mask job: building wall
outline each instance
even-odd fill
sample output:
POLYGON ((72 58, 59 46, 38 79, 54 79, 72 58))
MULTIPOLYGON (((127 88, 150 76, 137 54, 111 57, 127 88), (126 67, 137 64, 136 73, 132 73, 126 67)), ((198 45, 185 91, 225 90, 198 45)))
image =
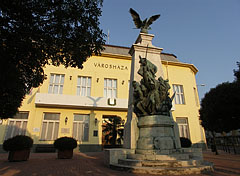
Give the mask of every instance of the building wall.
MULTIPOLYGON (((34 144, 42 144, 53 143, 53 141, 39 141, 42 127, 43 114, 47 112, 54 113, 60 113, 60 117, 58 137, 67 136, 72 136, 73 124, 73 114, 90 114, 89 129, 89 140, 86 142, 80 142, 80 144, 91 145, 101 145, 102 141, 102 120, 103 115, 115 115, 119 116, 126 121, 127 115, 128 90, 130 77, 131 59, 130 55, 121 55, 108 53, 101 56, 93 56, 84 63, 84 68, 83 69, 58 67, 50 66, 46 66, 45 71, 47 78, 39 88, 34 88, 31 94, 26 96, 19 111, 28 111, 29 113, 27 128, 27 135, 30 135, 34 140, 34 144), (104 93, 104 78, 117 79, 117 97, 116 106, 107 105, 107 98, 103 99, 104 93), (65 76, 62 95, 53 95, 48 94, 49 82, 51 73, 58 74, 64 74, 65 76), (86 76, 91 77, 91 96, 86 98, 86 97, 77 96, 77 76, 86 76), (93 132, 97 130, 98 132, 98 136, 93 136, 93 132), (67 116, 67 123, 64 122, 67 116)), ((184 117, 188 118, 190 138, 193 143, 200 143, 205 142, 204 134, 200 125, 198 115, 199 104, 196 103, 194 88, 197 89, 195 77, 197 70, 193 65, 180 63, 162 61, 165 79, 169 79, 170 85, 175 84, 183 85, 184 90, 185 104, 178 104, 174 105, 175 109, 172 113, 174 118, 179 117, 184 117)), ((5 134, 7 130, 8 120, 4 120, 2 125, 0 127, 0 144, 3 143, 5 134)), ((173 95, 173 89, 170 90, 170 95, 173 95)))
MULTIPOLYGON (((205 139, 204 132, 200 124, 199 119, 199 109, 200 107, 199 102, 198 93, 193 91, 197 90, 197 86, 195 76, 195 72, 191 68, 187 67, 187 65, 178 66, 172 65, 168 65, 164 64, 165 70, 166 79, 167 77, 172 88, 172 84, 183 85, 185 104, 174 104, 175 109, 172 113, 175 120, 176 120, 176 117, 181 118, 186 118, 188 119, 190 138, 193 144, 194 143, 205 143, 205 139)), ((170 89, 170 95, 173 95, 173 89, 170 89)))

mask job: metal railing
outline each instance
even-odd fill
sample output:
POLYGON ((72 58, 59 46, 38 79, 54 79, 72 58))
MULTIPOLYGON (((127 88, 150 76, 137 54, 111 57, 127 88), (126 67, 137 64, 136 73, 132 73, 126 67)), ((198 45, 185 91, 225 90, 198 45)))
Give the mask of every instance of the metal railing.
MULTIPOLYGON (((240 136, 223 136, 219 137, 216 137, 216 146, 218 150, 222 150, 229 153, 240 154, 240 136)), ((212 139, 209 139, 208 144, 211 149, 214 150, 212 144, 212 139)))

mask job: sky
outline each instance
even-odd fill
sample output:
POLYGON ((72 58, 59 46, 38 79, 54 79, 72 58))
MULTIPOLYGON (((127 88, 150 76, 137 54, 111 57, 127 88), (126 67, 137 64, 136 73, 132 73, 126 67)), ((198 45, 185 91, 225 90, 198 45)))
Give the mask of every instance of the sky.
POLYGON ((234 80, 233 69, 237 69, 236 61, 240 61, 240 0, 104 0, 102 11, 102 15, 100 18, 100 26, 106 35, 109 30, 109 41, 106 36, 106 44, 130 47, 136 40, 140 31, 139 29, 134 29, 135 27, 128 9, 132 8, 139 13, 141 20, 160 13, 160 18, 151 25, 152 30, 149 31, 149 34, 154 34, 155 36, 152 42, 154 46, 163 48, 162 52, 176 55, 181 62, 193 64, 199 71, 196 76, 196 80, 198 87, 200 101, 210 89, 223 82, 231 82, 234 80), (200 86, 204 84, 206 86, 200 86))

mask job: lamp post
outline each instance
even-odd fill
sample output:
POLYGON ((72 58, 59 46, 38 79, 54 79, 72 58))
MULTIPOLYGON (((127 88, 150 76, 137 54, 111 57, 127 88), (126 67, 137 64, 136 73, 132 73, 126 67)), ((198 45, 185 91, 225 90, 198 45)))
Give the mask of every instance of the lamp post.
MULTIPOLYGON (((198 87, 205 87, 207 85, 205 84, 198 84, 196 85, 198 89, 198 87)), ((198 90, 197 91, 198 93, 198 90)))
POLYGON ((198 84, 196 85, 197 89, 195 91, 195 95, 197 100, 196 101, 198 107, 200 105, 199 101, 200 99, 199 94, 198 87, 204 87, 207 85, 203 84, 198 84))

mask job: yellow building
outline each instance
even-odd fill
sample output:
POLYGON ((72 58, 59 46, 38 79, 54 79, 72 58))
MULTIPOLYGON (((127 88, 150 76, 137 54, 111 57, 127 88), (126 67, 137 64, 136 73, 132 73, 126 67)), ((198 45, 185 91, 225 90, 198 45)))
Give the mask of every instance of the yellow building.
MULTIPOLYGON (((55 138, 66 136, 72 136, 78 140, 80 151, 98 151, 102 149, 102 127, 103 121, 111 116, 118 116, 125 120, 127 119, 128 96, 130 80, 131 57, 128 53, 130 48, 108 45, 106 45, 104 51, 101 56, 93 56, 86 61, 82 70, 74 68, 70 68, 46 66, 45 71, 47 78, 39 88, 35 88, 26 96, 18 113, 14 118, 10 118, 1 122, 0 129, 0 145, 6 139, 14 136, 18 134, 25 134, 31 136, 34 140, 34 151, 38 144, 52 144, 55 138), (115 98, 115 102, 108 98, 115 98)), ((180 136, 188 137, 194 145, 198 146, 205 143, 205 138, 203 130, 199 122, 199 116, 198 111, 200 107, 195 76, 198 71, 194 65, 180 62, 175 55, 163 53, 161 55, 165 79, 168 79, 171 86, 170 95, 176 92, 172 114, 179 126, 180 136)))

